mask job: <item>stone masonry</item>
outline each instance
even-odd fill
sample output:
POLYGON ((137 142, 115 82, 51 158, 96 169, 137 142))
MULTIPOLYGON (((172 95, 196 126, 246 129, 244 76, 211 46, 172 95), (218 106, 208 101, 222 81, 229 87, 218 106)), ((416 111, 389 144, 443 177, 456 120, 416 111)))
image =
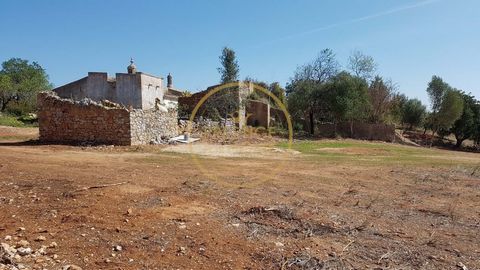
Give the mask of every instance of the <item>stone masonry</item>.
POLYGON ((134 145, 154 143, 159 143, 163 140, 177 135, 177 109, 156 108, 148 110, 134 109, 129 110, 124 106, 109 102, 105 103, 96 102, 86 98, 79 101, 60 98, 55 92, 43 92, 38 95, 38 103, 40 140, 44 142, 67 143, 81 143, 127 145, 134 145))

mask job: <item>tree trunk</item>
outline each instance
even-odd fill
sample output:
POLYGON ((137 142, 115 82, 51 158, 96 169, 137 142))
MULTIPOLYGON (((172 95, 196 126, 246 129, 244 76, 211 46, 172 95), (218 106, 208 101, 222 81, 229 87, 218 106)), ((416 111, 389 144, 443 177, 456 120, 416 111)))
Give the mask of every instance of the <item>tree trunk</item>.
POLYGON ((461 148, 463 141, 467 138, 464 138, 460 136, 455 135, 456 140, 456 144, 454 145, 458 148, 461 148))
POLYGON ((351 134, 350 135, 352 139, 354 138, 353 125, 353 121, 350 121, 350 132, 351 134))
POLYGON ((310 134, 313 135, 314 135, 314 116, 313 111, 310 111, 309 113, 310 129, 310 134))
POLYGON ((0 109, 1 112, 5 111, 7 103, 8 102, 2 101, 0 104, 1 104, 0 109))
POLYGON ((435 137, 436 131, 437 130, 432 130, 432 136, 430 142, 430 147, 434 146, 433 145, 433 141, 435 137))

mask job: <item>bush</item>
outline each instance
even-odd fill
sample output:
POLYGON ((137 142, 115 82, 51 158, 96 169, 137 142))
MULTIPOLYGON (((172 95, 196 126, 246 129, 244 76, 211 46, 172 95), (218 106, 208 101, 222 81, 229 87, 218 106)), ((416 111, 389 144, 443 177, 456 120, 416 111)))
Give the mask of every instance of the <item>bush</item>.
POLYGON ((26 126, 25 125, 23 122, 19 121, 16 117, 8 115, 2 114, 0 114, 0 125, 3 126, 22 127, 26 126))

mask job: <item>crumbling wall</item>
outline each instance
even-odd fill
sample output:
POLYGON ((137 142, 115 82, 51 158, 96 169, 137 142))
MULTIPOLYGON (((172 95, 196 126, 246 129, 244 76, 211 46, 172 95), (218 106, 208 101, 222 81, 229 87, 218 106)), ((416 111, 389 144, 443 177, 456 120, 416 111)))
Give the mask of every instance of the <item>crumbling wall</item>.
POLYGON ((130 115, 131 145, 152 144, 156 144, 164 142, 168 139, 178 135, 178 130, 177 109, 167 109, 162 108, 158 110, 153 109, 151 110, 131 110, 130 115))
POLYGON ((115 103, 104 101, 103 104, 87 99, 76 101, 60 98, 53 92, 43 92, 38 95, 38 109, 40 140, 44 142, 67 143, 84 143, 125 145, 156 144, 178 135, 177 110, 161 107, 157 109, 145 110, 138 109, 129 110, 122 106, 115 103))
POLYGON ((269 128, 270 124, 270 105, 260 101, 250 100, 248 100, 246 105, 247 121, 247 125, 256 127, 260 127, 269 128))
POLYGON ((80 101, 74 101, 70 99, 62 99, 52 92, 42 92, 37 96, 40 140, 44 142, 67 143, 84 143, 126 145, 131 145, 130 126, 130 112, 124 108, 111 108, 107 107, 88 99, 80 101))

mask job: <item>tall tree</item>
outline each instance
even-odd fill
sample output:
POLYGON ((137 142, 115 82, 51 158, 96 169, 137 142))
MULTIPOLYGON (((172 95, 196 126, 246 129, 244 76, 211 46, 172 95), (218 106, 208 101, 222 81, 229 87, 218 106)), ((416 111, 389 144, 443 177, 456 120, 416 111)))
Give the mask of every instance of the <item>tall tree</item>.
POLYGON ((377 65, 372 57, 364 54, 360 51, 356 50, 350 54, 348 61, 348 69, 356 76, 364 79, 368 81, 372 78, 377 68, 377 65))
POLYGON ((336 55, 332 50, 327 48, 322 50, 313 61, 302 66, 298 68, 294 76, 294 81, 305 80, 312 81, 316 83, 322 84, 328 81, 329 79, 338 74, 340 65, 336 59, 336 55))
POLYGON ((449 132, 453 133, 456 139, 456 147, 461 147, 462 143, 466 140, 473 137, 478 127, 480 120, 480 111, 478 103, 474 98, 474 97, 463 92, 460 93, 463 99, 463 111, 459 119, 457 119, 449 131, 449 132))
POLYGON ((235 52, 231 49, 227 47, 223 47, 222 53, 219 58, 220 59, 221 67, 218 68, 218 70, 221 75, 221 83, 224 83, 233 82, 238 80, 239 72, 239 67, 238 62, 236 58, 235 52))
POLYGON ((347 72, 341 72, 336 76, 326 86, 330 95, 330 103, 332 107, 332 112, 334 113, 335 123, 342 121, 346 121, 350 123, 350 128, 351 136, 354 137, 353 130, 353 125, 355 121, 360 121, 365 119, 370 108, 370 105, 368 95, 368 86, 365 80, 351 75, 347 72))
POLYGON ((451 87, 438 76, 433 76, 428 86, 427 90, 431 103, 431 111, 429 119, 432 130, 432 139, 429 145, 433 145, 433 138, 440 129, 448 130, 461 115, 463 110, 463 101, 459 92, 451 87))
POLYGON ((386 117, 393 105, 393 100, 395 96, 396 92, 396 88, 394 84, 390 81, 384 81, 380 76, 376 76, 372 82, 370 86, 368 91, 370 102, 372 106, 372 109, 370 113, 370 121, 375 123, 384 122, 386 117))
POLYGON ((388 121, 390 121, 397 124, 401 124, 402 123, 403 113, 403 108, 408 100, 408 98, 403 94, 399 93, 395 93, 393 97, 392 98, 391 107, 388 116, 388 121))
POLYGON ((36 62, 29 63, 29 61, 18 58, 13 58, 2 63, 2 68, 0 71, 0 111, 5 111, 8 105, 14 102, 18 104, 22 104, 25 110, 31 111, 35 109, 36 94, 39 92, 51 89, 51 85, 48 80, 48 76, 43 68, 36 62))
POLYGON ((339 65, 334 52, 330 49, 323 49, 313 61, 297 68, 293 78, 287 86, 286 91, 290 113, 295 116, 307 119, 305 127, 308 127, 309 132, 313 135, 315 130, 315 120, 328 117, 328 105, 325 97, 324 84, 338 74, 339 65))
POLYGON ((425 118, 426 114, 426 107, 422 104, 420 100, 416 99, 409 99, 404 105, 402 109, 402 122, 409 125, 409 129, 413 129, 413 127, 415 127, 420 126, 423 122, 425 118))
MULTIPOLYGON (((286 99, 285 92, 286 90, 280 86, 281 85, 277 82, 274 82, 269 85, 269 91, 275 96, 282 102, 282 104, 286 105, 286 99)), ((276 102, 272 102, 273 105, 276 102)))

